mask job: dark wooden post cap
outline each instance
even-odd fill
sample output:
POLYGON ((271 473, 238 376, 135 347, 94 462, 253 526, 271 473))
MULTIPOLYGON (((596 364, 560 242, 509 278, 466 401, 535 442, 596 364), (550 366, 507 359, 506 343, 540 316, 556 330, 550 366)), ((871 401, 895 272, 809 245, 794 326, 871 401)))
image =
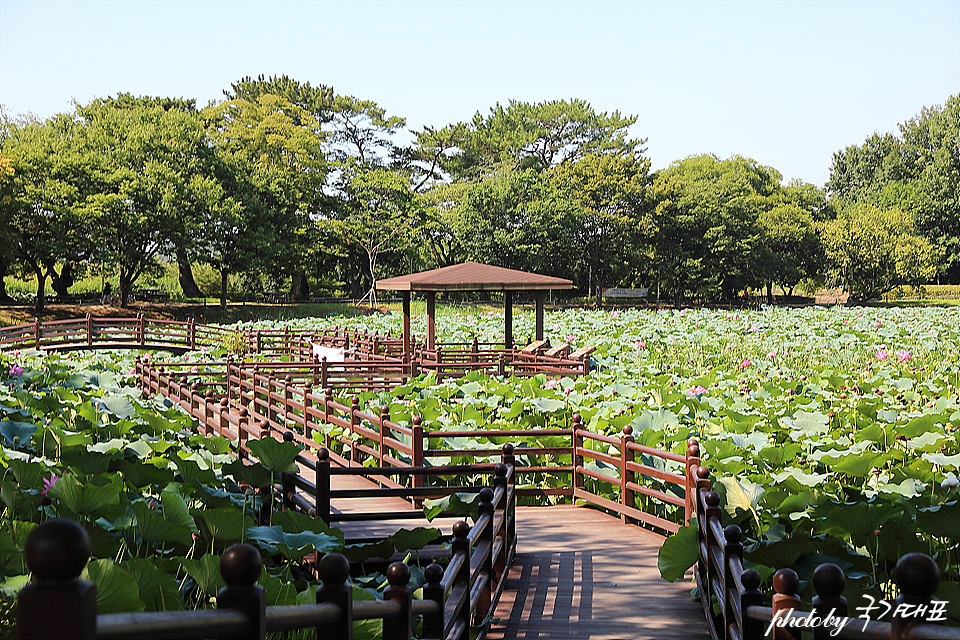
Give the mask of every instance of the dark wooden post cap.
POLYGON ((625 425, 622 430, 623 435, 626 436, 632 436, 633 430, 633 428, 629 425, 625 425))
POLYGON ((247 408, 245 407, 243 408, 242 408, 239 414, 241 418, 246 418, 249 416, 249 412, 247 408))
POLYGON ((812 584, 819 597, 832 599, 841 596, 845 587, 845 576, 843 571, 836 564, 830 563, 825 563, 820 565, 813 571, 812 578, 812 584))
POLYGON ((318 567, 318 574, 321 581, 326 585, 335 585, 345 583, 350 574, 350 564, 346 557, 338 553, 327 553, 320 561, 318 567))
POLYGON ((471 528, 468 522, 467 523, 465 520, 454 523, 453 528, 453 534, 455 538, 460 539, 466 539, 469 535, 471 528))
POLYGON ((63 581, 78 578, 87 564, 90 554, 90 543, 86 531, 76 522, 66 519, 49 519, 40 524, 29 533, 24 548, 25 561, 35 579, 45 581, 63 581))
POLYGON ((709 479, 710 475, 709 467, 701 466, 696 469, 696 474, 699 479, 709 479))
POLYGON ((778 594, 791 596, 795 595, 799 586, 799 578, 795 571, 788 568, 784 568, 775 573, 773 579, 773 585, 775 590, 778 594))
POLYGON ((422 418, 419 416, 413 416, 412 420, 412 424, 416 426, 418 426, 422 424, 422 418))
POLYGON ((284 380, 286 383, 290 383, 292 381, 292 377, 290 375, 286 375, 284 378, 284 380))
POLYGON ((494 473, 496 477, 501 478, 505 477, 507 474, 507 466, 502 463, 497 463, 494 467, 494 473))
POLYGON ((319 448, 317 451, 317 457, 318 461, 324 461, 329 459, 329 450, 325 448, 319 448))
POLYGON ((479 493, 479 498, 481 503, 488 503, 492 502, 494 495, 493 490, 489 487, 483 487, 479 493))
POLYGON ((433 585, 438 585, 442 581, 444 574, 444 570, 442 566, 436 563, 429 564, 424 571, 424 576, 428 584, 433 585))
POLYGON ((909 553, 900 558, 894 570, 894 578, 903 595, 912 600, 928 600, 936 590, 940 582, 940 570, 936 562, 930 556, 920 553, 909 553))
POLYGON ((713 491, 709 491, 705 497, 705 501, 708 507, 719 507, 720 503, 720 497, 718 493, 713 491))
POLYGON ((409 567, 404 562, 394 562, 389 565, 386 572, 386 578, 390 585, 396 587, 403 587, 407 585, 410 579, 411 571, 409 567))
POLYGON ((758 571, 751 569, 743 570, 741 577, 742 584, 745 590, 753 591, 759 588, 761 581, 761 577, 758 571))
POLYGON ((700 457, 700 450, 699 445, 695 440, 689 444, 686 451, 687 457, 700 457))
POLYGON ((505 455, 511 455, 514 453, 515 447, 512 443, 505 443, 502 447, 502 453, 505 455))
POLYGON ((260 577, 262 570, 262 560, 258 550, 251 545, 244 543, 239 543, 233 545, 226 550, 221 557, 220 564, 220 572, 228 586, 249 586, 254 584, 260 577))
POLYGON ((294 434, 290 431, 286 431, 283 435, 283 441, 286 442, 293 442, 294 440, 294 434))
POLYGON ((732 545, 739 544, 742 539, 742 532, 739 526, 735 525, 728 525, 724 530, 724 536, 727 543, 732 545))

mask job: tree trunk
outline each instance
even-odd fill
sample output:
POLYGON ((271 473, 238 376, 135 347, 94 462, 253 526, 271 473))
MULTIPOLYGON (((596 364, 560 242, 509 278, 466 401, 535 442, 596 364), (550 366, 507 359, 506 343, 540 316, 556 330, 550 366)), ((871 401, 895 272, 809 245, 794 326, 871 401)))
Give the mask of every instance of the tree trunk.
POLYGON ((190 260, 185 250, 180 247, 176 247, 176 255, 178 267, 178 277, 180 286, 185 297, 192 298, 197 298, 204 297, 195 281, 190 260))
POLYGON ((44 310, 44 299, 45 283, 46 277, 41 268, 38 265, 34 270, 38 281, 35 305, 35 311, 38 315, 44 310))
POLYGON ((72 262, 68 261, 64 265, 58 275, 53 265, 48 270, 51 279, 52 287, 59 298, 67 298, 69 295, 68 289, 75 283, 75 271, 72 262))
POLYGON ((7 272, 7 270, 12 261, 8 256, 8 252, 5 250, 0 253, 0 301, 11 301, 12 299, 6 291, 4 278, 7 272))
POLYGON ((766 283, 767 299, 768 304, 774 304, 773 289, 773 282, 768 280, 766 283))
POLYGON ((220 304, 221 308, 226 308, 227 304, 227 294, 228 270, 224 268, 220 270, 221 279, 220 294, 220 304))
POLYGON ((310 288, 307 276, 301 272, 297 271, 292 274, 292 278, 290 292, 290 296, 291 300, 307 300, 310 296, 310 288))
POLYGON ((128 307, 132 286, 132 279, 128 271, 121 265, 119 273, 119 287, 120 307, 124 309, 128 307))

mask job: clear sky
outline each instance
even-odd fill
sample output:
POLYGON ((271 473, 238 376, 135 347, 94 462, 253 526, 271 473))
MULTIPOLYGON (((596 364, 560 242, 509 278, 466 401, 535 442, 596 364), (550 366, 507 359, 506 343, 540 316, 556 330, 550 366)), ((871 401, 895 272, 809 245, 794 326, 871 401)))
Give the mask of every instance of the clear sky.
POLYGON ((391 114, 406 117, 412 129, 467 120, 501 102, 582 98, 598 110, 638 116, 632 135, 648 139, 647 150, 655 169, 692 154, 743 155, 776 168, 785 176, 821 185, 827 180, 833 153, 876 132, 896 131, 898 124, 960 92, 960 0, 211 0, 0 0, 0 103, 9 116, 30 112, 42 118, 71 109, 72 99, 81 103, 122 92, 140 95, 195 98, 200 106, 223 97, 221 92, 243 76, 288 75, 302 82, 332 86, 336 92, 376 101, 391 114))

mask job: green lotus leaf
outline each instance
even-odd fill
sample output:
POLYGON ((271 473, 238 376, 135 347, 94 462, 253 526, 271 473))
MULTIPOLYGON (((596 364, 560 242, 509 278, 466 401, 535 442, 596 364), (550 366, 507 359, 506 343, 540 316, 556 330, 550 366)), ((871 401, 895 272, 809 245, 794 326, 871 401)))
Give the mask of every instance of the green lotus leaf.
POLYGON ((81 575, 81 579, 94 583, 97 588, 97 610, 99 614, 144 611, 145 605, 139 597, 139 587, 135 579, 125 572, 110 559, 99 559, 89 562, 81 575))
POLYGON ((137 584, 140 600, 144 603, 146 611, 179 611, 185 608, 179 592, 177 580, 175 576, 160 570, 148 559, 129 559, 117 566, 132 578, 137 584))
POLYGON ((208 598, 216 596, 217 591, 226 585, 220 573, 220 557, 212 554, 206 554, 197 559, 181 558, 179 561, 184 570, 195 582, 201 593, 208 598))
POLYGON ((0 421, 0 433, 6 445, 18 449, 31 448, 31 440, 37 429, 37 425, 33 423, 22 422, 18 422, 10 420, 0 421))
POLYGON ((118 505, 120 501, 120 486, 113 484, 98 486, 91 483, 80 483, 73 474, 64 474, 47 492, 48 497, 58 500, 66 508, 75 514, 82 515, 94 514, 114 505, 118 505))
POLYGON ((144 541, 151 543, 157 543, 162 545, 169 542, 175 542, 184 546, 190 546, 193 541, 190 529, 186 526, 168 521, 162 515, 155 512, 144 502, 136 502, 130 506, 136 516, 137 526, 144 541))
POLYGON ((260 463, 275 473, 290 471, 296 471, 295 459, 300 453, 300 447, 292 442, 284 442, 268 437, 257 440, 252 440, 247 443, 247 447, 260 463))
POLYGON ((694 517, 690 524, 682 526, 678 531, 665 539, 658 553, 658 568, 663 579, 671 583, 683 578, 685 574, 699 559, 698 523, 694 517))
POLYGON ((401 529, 386 539, 392 543, 396 550, 400 552, 420 550, 442 536, 441 529, 435 528, 418 527, 414 529, 401 529))
POLYGON ((741 509, 745 511, 755 510, 759 507, 759 503, 765 492, 764 486, 747 481, 742 482, 735 478, 731 477, 724 477, 719 480, 725 489, 726 497, 725 510, 732 516, 737 515, 737 509, 741 509))
POLYGON ((205 538, 225 542, 234 542, 242 539, 246 530, 253 525, 253 519, 249 516, 245 515, 241 509, 233 506, 212 509, 194 510, 192 514, 197 524, 201 524, 205 538))
POLYGON ((324 534, 309 532, 290 533, 284 532, 281 526, 277 525, 249 527, 246 532, 248 538, 270 553, 280 552, 288 560, 300 558, 314 551, 323 552, 332 551, 340 548, 341 544, 337 538, 324 534))

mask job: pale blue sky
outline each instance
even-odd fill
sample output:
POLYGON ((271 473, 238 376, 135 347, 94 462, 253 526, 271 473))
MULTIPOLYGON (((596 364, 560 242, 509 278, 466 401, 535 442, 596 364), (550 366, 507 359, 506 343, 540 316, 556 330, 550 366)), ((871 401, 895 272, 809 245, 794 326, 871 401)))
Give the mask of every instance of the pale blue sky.
POLYGON ((786 179, 796 178, 821 185, 827 180, 832 154, 877 132, 895 131, 897 124, 960 92, 960 0, 712 0, 551 0, 313 0, 0 0, 0 102, 9 116, 30 112, 42 117, 71 109, 71 99, 81 103, 118 93, 196 98, 200 106, 222 98, 222 91, 244 75, 286 75, 379 103, 388 113, 407 117, 410 128, 467 120, 499 102, 583 98, 599 110, 639 116, 632 134, 649 139, 647 153, 656 169, 694 153, 741 154, 778 169, 786 179))

